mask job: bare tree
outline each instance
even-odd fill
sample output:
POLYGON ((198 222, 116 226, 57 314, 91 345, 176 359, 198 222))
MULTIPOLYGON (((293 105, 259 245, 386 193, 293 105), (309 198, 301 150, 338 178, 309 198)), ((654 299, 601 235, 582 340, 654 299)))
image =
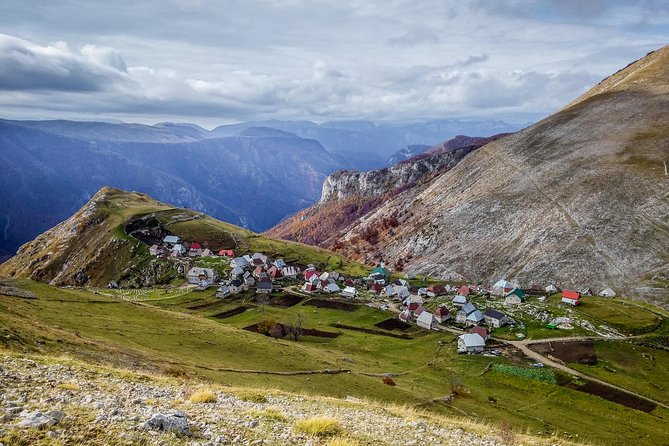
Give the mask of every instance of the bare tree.
POLYGON ((269 300, 269 296, 263 293, 264 294, 256 294, 256 301, 259 306, 261 310, 261 312, 265 313, 266 309, 266 305, 268 304, 269 300))
POLYGON ((292 320, 292 321, 285 325, 285 329, 290 336, 292 336, 295 341, 299 341, 299 339, 303 333, 303 327, 302 329, 303 321, 303 317, 301 313, 297 313, 292 320))

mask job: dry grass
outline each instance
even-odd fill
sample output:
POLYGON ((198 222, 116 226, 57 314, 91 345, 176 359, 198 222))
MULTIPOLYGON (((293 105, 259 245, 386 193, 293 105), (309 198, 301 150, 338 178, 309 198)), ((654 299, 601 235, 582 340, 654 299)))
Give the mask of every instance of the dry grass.
POLYGON ((239 390, 234 392, 236 396, 243 401, 258 403, 263 403, 267 402, 267 398, 265 394, 254 390, 239 390))
POLYGON ((79 385, 75 383, 71 382, 65 382, 57 385, 58 388, 60 389, 74 391, 79 391, 80 389, 79 385))
POLYGON ((359 443, 355 440, 349 438, 343 437, 337 437, 330 439, 326 444, 326 446, 359 446, 359 443))
POLYGON ((342 426, 339 420, 329 417, 320 416, 296 421, 293 425, 293 430, 299 432, 318 437, 327 437, 336 435, 342 432, 342 426))
POLYGON ((264 409, 251 409, 245 413, 254 417, 262 418, 275 421, 284 422, 288 421, 289 417, 282 412, 281 409, 274 407, 268 407, 264 409))
POLYGON ((203 389, 198 391, 197 391, 190 395, 189 401, 193 403, 213 403, 217 402, 217 398, 216 394, 212 391, 208 389, 203 389))

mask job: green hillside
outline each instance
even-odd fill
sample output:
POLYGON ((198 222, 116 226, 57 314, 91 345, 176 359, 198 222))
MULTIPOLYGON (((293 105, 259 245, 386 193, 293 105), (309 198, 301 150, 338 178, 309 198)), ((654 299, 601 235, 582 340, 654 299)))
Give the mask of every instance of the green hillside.
POLYGON ((174 262, 150 256, 148 246, 125 232, 128 223, 147 217, 153 217, 160 222, 161 230, 166 230, 189 242, 197 241, 214 250, 231 247, 241 254, 258 251, 276 257, 283 257, 287 262, 313 263, 321 267, 335 269, 347 274, 364 275, 366 270, 362 265, 348 261, 328 251, 292 242, 278 241, 215 219, 196 211, 181 209, 156 201, 144 194, 111 188, 103 188, 80 210, 70 218, 21 247, 17 255, 0 266, 0 275, 9 277, 28 278, 56 285, 71 285, 104 286, 113 279, 127 286, 144 286, 166 283, 183 278, 174 262))
MULTIPOLYGON (((268 389, 280 389, 287 392, 343 398, 349 396, 377 401, 383 404, 403 404, 441 414, 487 424, 495 432, 500 420, 508 420, 514 431, 599 444, 661 444, 665 438, 669 410, 659 406, 647 411, 637 410, 576 390, 580 381, 553 369, 538 370, 530 367, 531 361, 509 347, 498 357, 456 354, 455 335, 444 332, 427 332, 412 328, 403 332, 378 328, 375 324, 396 316, 362 304, 346 309, 322 308, 310 305, 307 297, 292 306, 281 306, 280 292, 268 304, 258 304, 253 293, 242 293, 230 299, 215 299, 213 290, 161 297, 158 291, 141 303, 105 290, 57 288, 29 280, 3 279, 0 288, 0 348, 24 353, 73 356, 89 362, 162 374, 207 380, 220 385, 253 388, 257 395, 268 389), (306 333, 297 341, 271 338, 242 328, 267 320, 290 324, 299 314, 304 329, 320 330, 306 333), (382 376, 391 372, 395 386, 383 384, 382 376), (244 312, 225 318, 226 313, 244 306, 244 312), (319 332, 338 333, 338 337, 325 337, 319 332), (301 374, 305 372, 325 370, 331 373, 301 374)), ((653 366, 648 375, 662 383, 669 382, 666 367, 653 366)), ((653 396, 659 392, 637 382, 635 390, 653 396)), ((651 367, 650 363, 639 362, 634 368, 651 367)))

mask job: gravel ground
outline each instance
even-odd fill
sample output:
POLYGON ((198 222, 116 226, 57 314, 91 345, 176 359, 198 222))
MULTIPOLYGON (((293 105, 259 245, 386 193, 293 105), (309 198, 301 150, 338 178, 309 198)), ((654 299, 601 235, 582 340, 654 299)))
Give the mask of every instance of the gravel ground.
POLYGON ((232 389, 226 392, 213 387, 208 388, 216 395, 216 403, 192 403, 188 397, 204 387, 199 383, 100 369, 90 369, 68 362, 5 356, 0 362, 0 445, 21 444, 132 444, 160 445, 183 444, 200 446, 224 444, 251 445, 326 445, 330 439, 306 435, 293 429, 294 421, 319 416, 335 418, 341 423, 340 437, 345 437, 360 445, 437 445, 490 446, 503 444, 494 438, 485 438, 458 428, 441 426, 439 422, 409 415, 405 419, 386 410, 361 403, 290 395, 266 394, 232 389))

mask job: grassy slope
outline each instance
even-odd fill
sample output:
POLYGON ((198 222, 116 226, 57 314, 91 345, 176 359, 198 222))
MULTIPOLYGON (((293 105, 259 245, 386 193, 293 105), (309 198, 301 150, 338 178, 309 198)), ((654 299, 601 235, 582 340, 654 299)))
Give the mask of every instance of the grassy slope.
MULTIPOLYGON (((148 247, 124 232, 126 222, 136 217, 153 214, 167 226, 169 230, 186 241, 199 241, 213 249, 234 248, 241 254, 258 251, 277 257, 282 257, 290 262, 313 263, 323 268, 336 269, 346 274, 364 275, 368 272, 364 266, 347 260, 331 252, 298 243, 274 240, 233 225, 225 223, 195 211, 177 208, 158 202, 143 194, 104 187, 93 199, 71 218, 25 245, 17 255, 0 266, 0 275, 27 278, 48 282, 54 281, 58 285, 75 285, 74 277, 78 271, 83 271, 91 277, 87 285, 104 286, 111 280, 141 275, 146 268, 159 261, 149 256, 148 247)), ((169 265, 162 265, 166 270, 169 265)))
MULTIPOLYGON (((148 368, 158 372, 176 368, 222 384, 264 388, 280 388, 286 391, 342 397, 350 395, 381 401, 422 406, 438 412, 496 422, 507 418, 516 428, 534 433, 566 435, 603 444, 658 444, 664 437, 664 429, 669 413, 661 408, 646 414, 565 388, 494 372, 483 373, 492 361, 527 367, 527 359, 504 357, 460 356, 455 353, 454 336, 450 334, 415 332, 415 340, 406 340, 345 330, 338 338, 331 340, 306 336, 298 343, 285 340, 274 340, 236 328, 270 317, 278 321, 289 321, 298 311, 304 315, 306 327, 330 331, 340 331, 327 325, 336 321, 369 328, 390 314, 364 306, 353 312, 323 309, 301 305, 290 308, 253 308, 233 318, 218 320, 207 316, 236 307, 252 296, 240 295, 237 300, 198 310, 189 310, 185 307, 216 301, 212 291, 154 300, 154 305, 127 302, 80 290, 59 289, 29 281, 19 281, 19 287, 36 295, 38 299, 0 296, 1 344, 17 350, 74 354, 88 360, 126 367, 148 368), (227 367, 286 371, 291 370, 348 368, 354 373, 333 375, 287 376, 235 373, 215 370, 227 367), (362 372, 411 372, 395 377, 396 387, 384 385, 379 377, 364 376, 362 372), (448 394, 453 380, 463 382, 464 391, 450 403, 432 401, 448 394)), ((655 378, 667 383, 667 376, 661 372, 655 378)))

